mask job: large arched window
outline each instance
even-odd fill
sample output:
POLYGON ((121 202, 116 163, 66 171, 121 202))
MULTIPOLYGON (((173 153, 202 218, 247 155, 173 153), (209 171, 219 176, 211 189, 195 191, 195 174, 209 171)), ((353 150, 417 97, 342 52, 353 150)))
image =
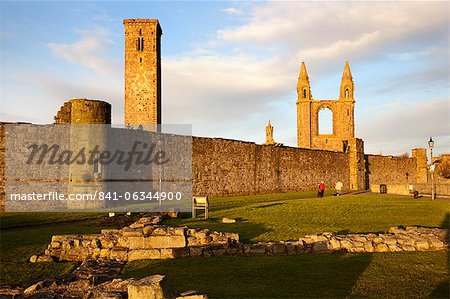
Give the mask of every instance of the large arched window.
POLYGON ((319 124, 318 133, 320 135, 324 135, 333 134, 333 116, 332 111, 328 107, 324 107, 319 110, 318 115, 318 126, 319 124))

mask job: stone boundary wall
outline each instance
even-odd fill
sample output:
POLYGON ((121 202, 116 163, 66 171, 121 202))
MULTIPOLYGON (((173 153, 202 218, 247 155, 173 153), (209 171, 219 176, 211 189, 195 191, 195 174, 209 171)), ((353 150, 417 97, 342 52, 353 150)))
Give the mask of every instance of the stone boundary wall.
MULTIPOLYGON (((434 184, 436 197, 438 198, 443 196, 448 197, 450 197, 450 182, 445 183, 441 182, 438 182, 434 184)), ((416 184, 413 185, 415 190, 417 190, 420 194, 424 194, 431 195, 431 181, 430 183, 416 184)))
POLYGON ((349 156, 347 153, 265 145, 259 145, 252 142, 248 142, 216 138, 193 137, 193 194, 199 196, 206 195, 211 196, 246 195, 305 190, 315 190, 322 179, 329 189, 339 180, 344 183, 344 188, 350 188, 349 156))
POLYGON ((239 243, 239 235, 235 233, 227 233, 181 227, 175 227, 156 225, 162 219, 158 216, 150 218, 142 218, 128 227, 118 230, 102 230, 102 234, 80 235, 57 235, 52 237, 52 241, 45 251, 44 255, 31 257, 30 262, 54 261, 82 261, 88 259, 106 258, 115 261, 129 261, 145 259, 167 259, 187 257, 203 257, 233 255, 244 255, 263 254, 274 255, 320 253, 345 252, 390 252, 413 251, 431 251, 448 250, 448 229, 411 227, 404 228, 392 227, 387 234, 358 234, 336 235, 332 233, 325 233, 317 235, 308 235, 295 241, 261 242, 254 244, 239 243))
POLYGON ((416 159, 408 157, 385 156, 377 155, 365 155, 366 163, 366 170, 368 174, 368 178, 369 188, 371 192, 380 193, 380 184, 384 184, 387 185, 387 193, 398 194, 409 194, 409 185, 414 183, 416 179, 416 159))

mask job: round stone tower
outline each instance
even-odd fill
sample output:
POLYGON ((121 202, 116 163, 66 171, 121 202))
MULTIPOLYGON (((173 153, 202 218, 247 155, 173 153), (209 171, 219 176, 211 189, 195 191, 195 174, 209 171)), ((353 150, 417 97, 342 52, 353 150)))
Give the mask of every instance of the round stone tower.
POLYGON ((111 105, 106 102, 97 100, 81 99, 72 99, 65 103, 61 107, 57 114, 54 118, 56 124, 111 124, 111 105))

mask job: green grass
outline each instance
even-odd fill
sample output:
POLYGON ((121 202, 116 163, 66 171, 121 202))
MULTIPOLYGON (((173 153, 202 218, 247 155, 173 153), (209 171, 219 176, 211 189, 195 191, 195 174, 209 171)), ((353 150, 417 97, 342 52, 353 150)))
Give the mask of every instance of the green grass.
POLYGON ((122 272, 124 277, 143 277, 154 274, 166 275, 170 286, 179 291, 194 289, 206 294, 211 298, 219 297, 240 298, 322 298, 326 297, 339 298, 345 297, 400 298, 422 298, 427 297, 448 298, 448 275, 447 256, 445 252, 422 252, 420 253, 368 254, 327 254, 284 256, 249 256, 202 258, 193 258, 159 261, 152 260, 129 262, 122 272))
POLYGON ((297 239, 307 234, 315 234, 325 232, 351 233, 362 232, 386 232, 391 226, 407 226, 416 225, 421 226, 448 227, 448 215, 450 208, 448 201, 433 201, 402 196, 369 194, 347 195, 338 197, 330 196, 322 198, 304 198, 315 194, 311 193, 287 193, 258 196, 211 199, 210 220, 188 218, 182 219, 170 219, 165 221, 166 224, 206 228, 223 231, 239 232, 242 240, 248 242, 297 239), (219 221, 224 217, 235 218, 238 222, 234 224, 223 224, 219 221))
POLYGON ((105 215, 105 213, 96 213, 84 212, 80 213, 76 212, 71 213, 65 212, 51 212, 47 213, 41 212, 24 212, 22 213, 6 213, 0 214, 0 228, 3 229, 28 226, 48 224, 53 223, 57 223, 69 221, 87 220, 96 219, 100 219, 102 215, 105 215))
POLYGON ((75 268, 76 263, 65 262, 61 263, 38 263, 34 264, 27 262, 31 255, 43 253, 50 240, 52 235, 59 234, 86 233, 99 233, 101 228, 89 225, 64 225, 45 228, 34 228, 6 231, 1 231, 0 246, 0 284, 19 284, 36 281, 42 278, 49 277, 54 277, 71 272, 75 268))
MULTIPOLYGON (((141 277, 157 273, 166 275, 170 285, 180 291, 195 289, 214 297, 374 297, 378 298, 387 297, 407 298, 412 297, 448 297, 448 255, 444 252, 419 252, 413 253, 349 254, 323 254, 288 256, 253 256, 198 258, 157 261, 138 261, 129 263, 124 270, 123 277, 141 277)), ((211 198, 210 220, 175 219, 165 220, 166 224, 186 225, 224 231, 239 232, 244 242, 296 239, 307 234, 331 231, 343 233, 354 232, 375 232, 386 231, 389 227, 415 225, 448 227, 449 201, 433 201, 400 196, 367 194, 333 197, 315 198, 315 192, 301 192, 241 197, 211 198), (234 218, 238 220, 235 224, 220 224, 222 217, 234 218)), ((27 261, 31 255, 43 252, 52 235, 71 233, 99 233, 100 227, 94 223, 58 223, 62 221, 96 218, 96 214, 62 213, 18 213, 1 215, 2 227, 0 239, 0 284, 21 284, 34 282, 44 277, 53 277, 71 272, 77 263, 44 263, 32 264, 27 261), (22 227, 5 231, 5 227, 22 227)))

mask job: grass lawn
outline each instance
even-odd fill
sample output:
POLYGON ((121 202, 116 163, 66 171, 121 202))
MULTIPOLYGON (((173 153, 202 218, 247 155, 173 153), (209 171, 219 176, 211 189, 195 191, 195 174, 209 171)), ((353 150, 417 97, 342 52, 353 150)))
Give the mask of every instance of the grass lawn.
POLYGON ((427 199, 413 199, 412 197, 372 194, 346 195, 338 197, 332 196, 321 198, 314 198, 315 193, 289 193, 243 197, 232 197, 211 199, 210 220, 188 218, 182 219, 170 219, 165 221, 166 224, 206 228, 223 231, 239 232, 242 240, 246 242, 287 240, 302 237, 307 234, 315 234, 325 232, 352 233, 361 232, 386 232, 391 226, 407 226, 416 225, 420 226, 449 227, 448 218, 450 207, 450 201, 431 201, 427 199), (224 217, 234 218, 238 221, 234 224, 223 224, 219 221, 224 217))
MULTIPOLYGON (((123 277, 141 277, 157 273, 167 275, 170 285, 179 290, 197 289, 211 297, 355 297, 395 297, 399 298, 416 297, 448 297, 448 256, 446 252, 420 252, 415 253, 341 254, 323 254, 288 256, 252 256, 199 258, 159 261, 139 261, 128 263, 123 273, 123 277)), ((373 232, 386 231, 390 226, 413 225, 448 227, 449 202, 410 198, 400 196, 368 194, 315 198, 315 192, 301 192, 243 197, 211 198, 210 220, 175 219, 165 220, 166 224, 185 225, 240 233, 243 242, 296 239, 307 234, 331 231, 343 233, 352 232, 373 232), (219 222, 224 217, 238 219, 236 224, 223 224, 219 222)), ((100 227, 87 223, 24 227, 5 231, 5 227, 14 227, 97 217, 95 214, 87 215, 72 213, 75 215, 29 214, 19 215, 9 214, 1 215, 2 227, 0 239, 0 284, 17 284, 34 282, 43 277, 52 277, 72 271, 77 263, 45 263, 33 264, 26 262, 31 255, 42 252, 54 234, 77 233, 99 233, 100 227)))
POLYGON ((58 234, 87 233, 99 233, 102 228, 90 225, 84 224, 82 225, 65 225, 59 226, 32 228, 23 228, 18 230, 2 231, 0 237, 0 284, 19 284, 36 281, 42 278, 49 277, 53 277, 71 272, 76 267, 76 263, 69 262, 55 263, 38 263, 34 264, 27 262, 31 255, 41 253, 45 250, 53 235, 58 234))
POLYGON ((105 213, 101 213, 83 212, 79 213, 57 212, 51 212, 47 213, 41 212, 23 212, 21 213, 8 213, 0 214, 0 229, 12 228, 46 224, 72 221, 85 220, 100 219, 102 215, 105 215, 105 213))
POLYGON ((159 261, 154 260, 129 262, 122 272, 124 277, 143 277, 153 274, 167 275, 168 284, 178 291, 194 289, 206 294, 211 298, 306 298, 341 298, 345 297, 400 298, 422 298, 426 297, 445 298, 449 296, 447 252, 422 252, 421 253, 365 254, 325 254, 286 256, 248 256, 201 258, 193 258, 159 261))

